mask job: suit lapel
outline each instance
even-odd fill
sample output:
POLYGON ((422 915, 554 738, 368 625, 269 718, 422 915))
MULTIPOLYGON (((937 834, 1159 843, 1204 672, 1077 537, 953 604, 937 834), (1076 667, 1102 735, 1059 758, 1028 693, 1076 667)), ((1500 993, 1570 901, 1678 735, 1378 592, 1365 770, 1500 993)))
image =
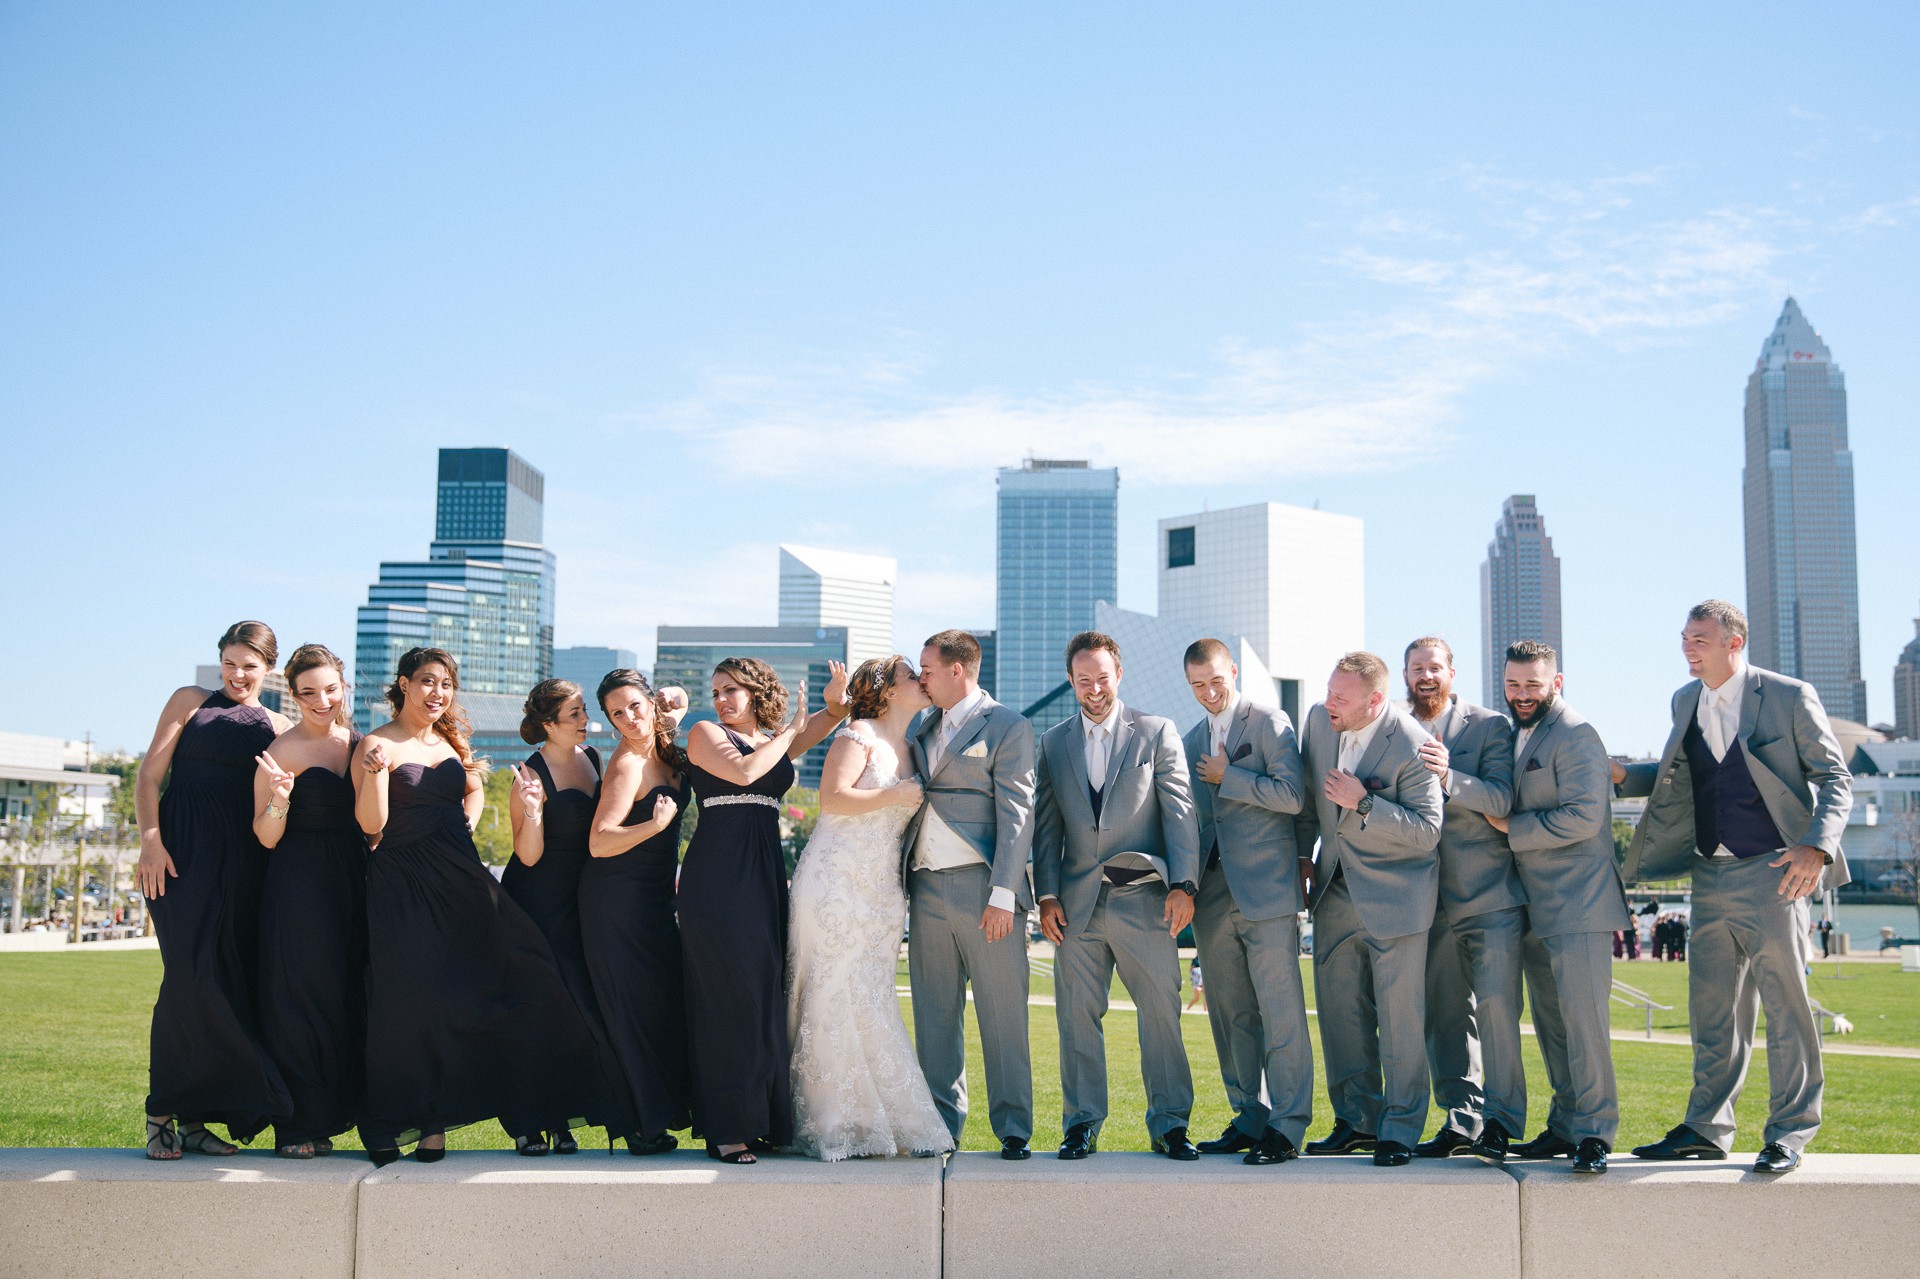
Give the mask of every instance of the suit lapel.
POLYGON ((936 711, 925 718, 917 731, 911 736, 909 744, 916 770, 922 778, 928 778, 928 743, 931 735, 944 717, 944 712, 936 711))
POLYGON ((968 721, 961 726, 949 743, 938 764, 929 776, 930 780, 944 770, 951 759, 963 752, 977 740, 984 731, 989 711, 995 703, 989 698, 983 698, 968 721))
POLYGON ((1111 739, 1106 774, 1102 786, 1103 793, 1110 787, 1133 735, 1133 711, 1122 705, 1117 707, 1112 720, 1111 739))
POLYGON ((1754 732, 1761 709, 1762 684, 1750 663, 1746 670, 1738 737, 1744 753, 1749 754, 1748 744, 1754 732))
POLYGON ((1524 771, 1526 764, 1539 752, 1542 742, 1553 730, 1560 718, 1564 707, 1557 703, 1545 719, 1535 727, 1528 740, 1525 750, 1515 760, 1515 774, 1517 779, 1524 771))
POLYGON ((1390 736, 1399 730, 1390 704, 1381 711, 1382 721, 1355 768, 1355 775, 1363 778, 1376 766, 1386 750, 1390 736))
POLYGON ((1076 794, 1080 802, 1090 807, 1090 790, 1085 759, 1085 740, 1084 727, 1077 713, 1072 722, 1073 730, 1060 736, 1060 749, 1066 756, 1065 762, 1067 772, 1074 780, 1076 794))

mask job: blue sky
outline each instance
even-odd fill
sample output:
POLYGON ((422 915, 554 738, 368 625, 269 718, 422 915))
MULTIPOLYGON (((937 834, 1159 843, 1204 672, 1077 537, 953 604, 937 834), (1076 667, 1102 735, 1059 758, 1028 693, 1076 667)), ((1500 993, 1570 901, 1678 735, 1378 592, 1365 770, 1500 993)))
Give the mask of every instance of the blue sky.
POLYGON ((12 3, 0 11, 0 415, 10 466, 0 525, 15 561, 0 659, 0 728, 142 746, 161 701, 241 615, 344 650, 379 559, 417 557, 430 537, 435 448, 508 444, 546 472, 548 540, 559 556, 558 641, 649 648, 657 623, 771 622, 780 540, 897 554, 899 641, 992 619, 993 469, 1029 453, 1121 467, 1121 605, 1153 611, 1155 519, 1208 505, 1312 501, 1367 520, 1367 643, 1388 653, 1425 630, 1454 637, 1469 696, 1477 684, 1477 567, 1506 494, 1536 492, 1563 563, 1570 696, 1622 752, 1660 743, 1684 607, 1709 593, 1744 598, 1739 499, 1743 381, 1790 291, 1846 369, 1857 464, 1864 664, 1873 718, 1891 718, 1889 671, 1920 604, 1913 540, 1920 142, 1912 85, 1914 6, 1654 5, 1544 13, 1541 6, 925 5, 170 6, 12 3))

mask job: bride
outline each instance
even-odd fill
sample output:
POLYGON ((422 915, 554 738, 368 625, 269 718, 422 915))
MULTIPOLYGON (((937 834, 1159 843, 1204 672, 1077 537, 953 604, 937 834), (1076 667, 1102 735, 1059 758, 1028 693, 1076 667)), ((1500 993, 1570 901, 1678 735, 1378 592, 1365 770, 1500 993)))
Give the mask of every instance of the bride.
POLYGON ((902 1018, 895 986, 898 952, 908 907, 900 873, 902 832, 923 798, 919 782, 902 774, 908 726, 915 715, 930 704, 909 661, 899 655, 862 662, 847 682, 852 717, 830 748, 821 779, 819 823, 799 859, 791 887, 788 1006, 796 1149, 820 1159, 942 1153, 954 1144, 934 1105, 902 1018))

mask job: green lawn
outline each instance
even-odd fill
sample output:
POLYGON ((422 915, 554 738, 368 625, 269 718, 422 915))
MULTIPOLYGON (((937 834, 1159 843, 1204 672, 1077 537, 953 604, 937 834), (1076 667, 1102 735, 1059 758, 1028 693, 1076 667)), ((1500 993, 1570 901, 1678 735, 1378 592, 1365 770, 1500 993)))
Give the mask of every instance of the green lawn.
MULTIPOLYGON (((0 954, 0 1146, 133 1146, 140 1138, 148 1018, 160 970, 157 951, 82 954, 0 954)), ((1920 1061, 1830 1055, 1826 1122, 1816 1148, 1831 1151, 1920 1153, 1920 1061)), ((1657 1138, 1681 1117, 1690 1083, 1690 1053, 1684 1045, 1615 1041, 1614 1057, 1622 1093, 1621 1147, 1657 1138)), ((1854 1042, 1920 1043, 1920 977, 1865 963, 1849 966, 1844 980, 1826 978, 1816 997, 1845 1013, 1862 1027, 1854 1042)), ((1102 1142, 1107 1149, 1145 1149, 1144 1092, 1139 1076, 1137 1039, 1131 1012, 1115 1009, 1107 1018, 1112 1113, 1102 1142)), ((1182 1022, 1198 1093, 1192 1127, 1197 1137, 1213 1136, 1229 1119, 1206 1019, 1189 1015, 1182 1022)), ((1058 1140, 1060 1113, 1056 1031, 1051 1007, 1031 1009, 1039 1147, 1058 1140)), ((1679 1020, 1655 1025, 1684 1031, 1684 966, 1643 963, 1621 966, 1621 978, 1678 1007, 1679 1020)), ((1756 1147, 1765 1109, 1764 1061, 1758 1058, 1739 1110, 1742 1149, 1756 1147)), ((970 1025, 975 1118, 965 1135, 967 1149, 995 1147, 984 1121, 986 1102, 975 1028, 970 1025)), ((1536 1131, 1547 1094, 1544 1071, 1530 1035, 1525 1041, 1536 1131)), ((450 1135, 454 1148, 502 1148, 508 1144, 496 1126, 484 1125, 450 1135)), ((1322 1096, 1312 1125, 1317 1134, 1331 1123, 1322 1096)), ((1623 1026, 1640 1025, 1629 1012, 1623 1026)))

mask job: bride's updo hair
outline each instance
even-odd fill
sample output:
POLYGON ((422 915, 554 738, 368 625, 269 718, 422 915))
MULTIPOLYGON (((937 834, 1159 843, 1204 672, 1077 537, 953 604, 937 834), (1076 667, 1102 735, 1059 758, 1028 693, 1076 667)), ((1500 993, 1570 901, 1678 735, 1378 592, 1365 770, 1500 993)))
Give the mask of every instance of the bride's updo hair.
POLYGON ((849 718, 856 720, 875 720, 885 713, 892 698, 892 687, 897 673, 907 659, 903 655, 895 654, 889 657, 868 659, 860 664, 848 678, 847 693, 850 709, 849 718))

